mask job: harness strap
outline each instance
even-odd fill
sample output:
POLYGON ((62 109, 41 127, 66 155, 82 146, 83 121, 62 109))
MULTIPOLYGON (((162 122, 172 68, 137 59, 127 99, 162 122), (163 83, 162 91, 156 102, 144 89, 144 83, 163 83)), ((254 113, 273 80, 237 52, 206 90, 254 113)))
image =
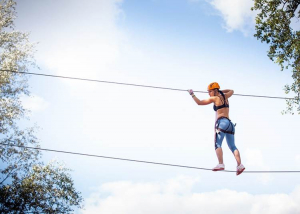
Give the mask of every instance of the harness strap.
POLYGON ((222 131, 222 132, 234 135, 234 132, 223 130, 225 129, 217 128, 218 131, 222 131))
MULTIPOLYGON (((218 134, 218 132, 222 131, 222 132, 234 135, 234 132, 229 131, 222 129, 218 127, 217 128, 217 124, 219 120, 224 118, 230 121, 231 123, 231 120, 229 118, 225 117, 222 117, 218 118, 218 119, 215 124, 216 134, 218 134)), ((233 125, 236 126, 236 124, 233 125)))

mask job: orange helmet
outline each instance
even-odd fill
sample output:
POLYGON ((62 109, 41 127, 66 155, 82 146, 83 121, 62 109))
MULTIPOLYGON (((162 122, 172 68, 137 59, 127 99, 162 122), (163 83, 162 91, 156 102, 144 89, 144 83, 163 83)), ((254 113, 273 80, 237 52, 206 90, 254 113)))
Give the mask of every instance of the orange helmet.
POLYGON ((208 85, 208 90, 219 89, 220 89, 220 87, 218 83, 216 82, 214 82, 208 85))

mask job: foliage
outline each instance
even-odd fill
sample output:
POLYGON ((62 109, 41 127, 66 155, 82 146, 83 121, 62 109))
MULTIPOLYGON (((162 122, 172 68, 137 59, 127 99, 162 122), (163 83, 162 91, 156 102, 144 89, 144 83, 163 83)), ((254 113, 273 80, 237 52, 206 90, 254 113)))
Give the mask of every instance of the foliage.
POLYGON ((21 181, 14 179, 10 185, 4 185, 0 187, 0 200, 2 203, 2 208, 0 204, 0 211, 3 213, 69 213, 72 211, 71 206, 79 206, 80 201, 80 197, 74 189, 73 182, 64 167, 55 162, 53 162, 45 166, 38 164, 32 166, 21 181))
POLYGON ((21 96, 29 96, 27 76, 18 72, 27 72, 30 67, 35 66, 34 57, 34 44, 30 43, 28 33, 19 32, 14 30, 14 21, 16 17, 16 2, 13 0, 0 0, 0 71, 0 102, 0 213, 70 213, 74 206, 80 207, 82 200, 80 193, 75 190, 73 181, 68 173, 69 170, 55 162, 46 165, 40 161, 41 155, 40 150, 27 149, 23 146, 39 147, 38 139, 35 137, 34 128, 22 129, 18 126, 18 121, 26 116, 27 111, 22 105, 21 96), (2 71, 4 70, 11 70, 16 72, 2 71))
POLYGON ((268 53, 269 58, 280 65, 282 70, 290 68, 292 69, 292 77, 294 82, 290 85, 285 85, 284 89, 286 94, 294 92, 295 95, 293 99, 287 101, 287 109, 282 113, 293 113, 295 106, 300 115, 300 31, 296 31, 291 28, 291 20, 295 19, 299 24, 300 12, 299 8, 300 0, 255 0, 253 10, 257 10, 258 14, 256 18, 256 34, 254 35, 257 39, 270 45, 268 53))

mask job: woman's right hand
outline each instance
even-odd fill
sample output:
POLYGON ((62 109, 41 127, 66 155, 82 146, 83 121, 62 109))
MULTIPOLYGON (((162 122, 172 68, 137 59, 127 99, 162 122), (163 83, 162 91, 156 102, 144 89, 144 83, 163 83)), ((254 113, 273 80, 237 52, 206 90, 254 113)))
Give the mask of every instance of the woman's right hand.
POLYGON ((193 95, 194 93, 192 89, 189 89, 188 91, 190 95, 193 95))

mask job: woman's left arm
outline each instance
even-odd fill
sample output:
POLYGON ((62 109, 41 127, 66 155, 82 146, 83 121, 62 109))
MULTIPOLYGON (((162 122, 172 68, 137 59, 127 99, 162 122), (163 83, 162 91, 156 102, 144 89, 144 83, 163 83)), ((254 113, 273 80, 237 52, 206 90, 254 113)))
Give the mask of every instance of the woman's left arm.
POLYGON ((233 90, 225 89, 227 90, 222 90, 222 91, 224 94, 226 99, 227 99, 233 95, 234 93, 234 91, 233 90))

